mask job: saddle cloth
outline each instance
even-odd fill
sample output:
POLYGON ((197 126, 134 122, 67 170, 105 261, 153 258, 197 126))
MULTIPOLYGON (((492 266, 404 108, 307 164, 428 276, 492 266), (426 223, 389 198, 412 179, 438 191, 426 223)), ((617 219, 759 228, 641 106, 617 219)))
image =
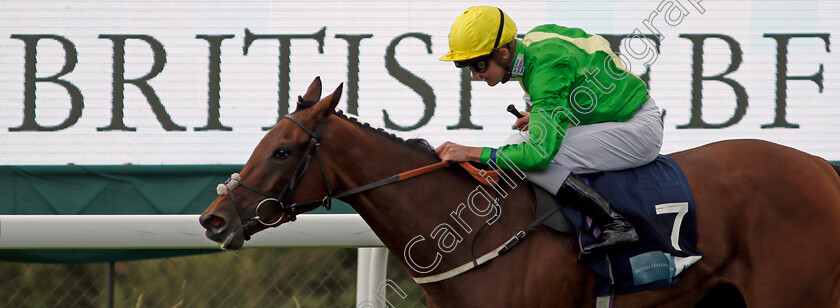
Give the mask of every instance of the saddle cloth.
MULTIPOLYGON (((685 176, 680 167, 669 157, 661 155, 649 164, 632 169, 581 175, 582 179, 604 195, 611 203, 615 211, 625 216, 636 229, 641 243, 599 256, 593 256, 582 263, 596 273, 596 295, 623 294, 672 286, 676 283, 682 271, 701 258, 702 254, 696 249, 697 239, 696 218, 694 200, 685 176)), ((591 219, 569 206, 563 206, 561 210, 575 228, 582 246, 593 242, 601 231, 592 224, 591 219)))

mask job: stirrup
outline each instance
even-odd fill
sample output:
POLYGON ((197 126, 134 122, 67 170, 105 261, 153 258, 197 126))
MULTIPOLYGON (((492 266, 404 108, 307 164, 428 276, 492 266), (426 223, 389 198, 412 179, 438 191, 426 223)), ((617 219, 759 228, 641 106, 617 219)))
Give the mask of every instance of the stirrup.
POLYGON ((578 243, 580 250, 580 254, 579 259, 582 260, 591 256, 598 255, 620 247, 631 245, 639 242, 639 237, 635 230, 632 226, 627 225, 627 230, 620 232, 608 229, 603 231, 597 239, 598 241, 584 247, 580 236, 578 236, 578 243), (605 245, 606 241, 605 236, 610 233, 614 234, 619 233, 623 238, 623 240, 614 242, 607 245, 605 245))
POLYGON ((604 255, 604 251, 597 251, 587 250, 583 245, 580 234, 577 237, 577 241, 579 250, 578 261, 579 263, 583 263, 604 255))

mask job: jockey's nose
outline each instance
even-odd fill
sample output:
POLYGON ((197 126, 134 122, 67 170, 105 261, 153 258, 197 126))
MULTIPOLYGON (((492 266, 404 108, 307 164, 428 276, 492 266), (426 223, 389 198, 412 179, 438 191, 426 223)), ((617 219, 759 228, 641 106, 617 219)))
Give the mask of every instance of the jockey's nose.
POLYGON ((471 71, 471 77, 473 80, 477 80, 481 79, 480 74, 474 71, 471 71))

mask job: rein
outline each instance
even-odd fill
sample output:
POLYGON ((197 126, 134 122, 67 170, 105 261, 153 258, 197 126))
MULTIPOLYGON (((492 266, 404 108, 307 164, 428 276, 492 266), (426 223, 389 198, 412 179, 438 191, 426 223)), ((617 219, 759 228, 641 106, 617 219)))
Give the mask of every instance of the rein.
MULTIPOLYGON (((217 193, 221 196, 230 195, 240 219, 240 227, 245 240, 250 240, 249 229, 258 224, 271 227, 277 225, 288 213, 290 221, 295 221, 297 214, 305 212, 319 206, 324 206, 327 210, 331 210, 331 200, 345 197, 409 179, 441 169, 450 165, 452 161, 443 161, 407 171, 336 194, 331 191, 319 150, 319 141, 326 121, 321 122, 313 132, 299 120, 289 113, 284 117, 290 119, 311 137, 308 147, 289 181, 278 197, 242 182, 240 174, 234 173, 225 183, 217 185, 217 193), (313 151, 318 161, 319 167, 324 183, 327 194, 323 199, 288 204, 288 200, 298 185, 311 158, 313 151), (267 198, 257 204, 254 215, 249 218, 245 213, 244 209, 233 193, 234 189, 240 185, 267 198), (278 204, 282 214, 276 221, 266 222, 259 215, 261 206, 267 202, 272 202, 278 204)), ((539 217, 527 227, 518 231, 513 237, 495 249, 478 258, 472 257, 472 261, 442 273, 424 277, 411 277, 419 284, 438 282, 464 273, 504 254, 519 242, 530 231, 561 208, 558 207, 552 211, 545 213, 539 217)), ((497 170, 481 170, 466 162, 458 162, 470 175, 484 185, 494 186, 499 183, 499 175, 497 170)))
MULTIPOLYGON (((290 114, 284 115, 311 136, 308 147, 286 186, 278 197, 243 182, 239 173, 235 173, 222 184, 217 185, 217 193, 221 196, 230 195, 240 219, 242 229, 245 240, 250 240, 249 229, 258 223, 267 226, 276 226, 288 213, 290 221, 295 221, 297 214, 322 206, 330 210, 332 200, 341 198, 405 180, 441 169, 450 165, 451 161, 443 161, 407 171, 336 194, 332 193, 319 152, 319 140, 326 121, 320 123, 313 132, 299 120, 290 114), (323 199, 299 202, 289 204, 288 200, 293 193, 302 177, 312 155, 313 151, 317 159, 327 194, 323 199), (233 190, 240 185, 267 198, 257 204, 254 215, 249 218, 246 214, 243 207, 234 195, 233 190), (268 202, 277 203, 282 214, 276 221, 270 222, 265 221, 259 216, 261 206, 268 202)), ((477 180, 485 185, 495 185, 500 180, 497 170, 481 170, 466 162, 457 163, 477 180)))

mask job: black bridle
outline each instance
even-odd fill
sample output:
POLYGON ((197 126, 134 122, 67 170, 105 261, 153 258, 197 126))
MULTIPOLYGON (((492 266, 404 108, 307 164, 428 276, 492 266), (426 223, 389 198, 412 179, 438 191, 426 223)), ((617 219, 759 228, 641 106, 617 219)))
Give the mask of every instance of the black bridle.
POLYGON ((235 173, 224 183, 218 185, 217 192, 220 196, 230 195, 240 219, 242 231, 246 241, 250 239, 249 229, 259 224, 270 227, 275 226, 288 214, 290 221, 296 221, 296 215, 324 205, 327 210, 331 210, 331 200, 340 198, 397 182, 447 166, 449 162, 441 162, 419 168, 383 179, 336 194, 332 193, 319 151, 319 140, 323 131, 326 121, 321 122, 314 131, 305 126, 302 122, 289 113, 284 117, 290 119, 310 136, 310 142, 289 181, 280 194, 276 196, 243 182, 239 174, 235 173), (317 159, 327 195, 321 199, 295 203, 291 203, 289 199, 297 187, 309 163, 313 152, 317 159), (255 208, 253 217, 246 215, 244 208, 237 199, 233 192, 237 186, 241 186, 267 198, 259 202, 255 208), (266 221, 259 215, 261 206, 268 202, 278 204, 281 215, 276 221, 266 221))
POLYGON ((288 214, 290 221, 295 221, 297 214, 308 210, 302 210, 303 207, 310 207, 314 205, 324 206, 328 211, 331 207, 331 200, 337 197, 332 194, 319 151, 319 139, 323 131, 326 121, 321 122, 314 131, 305 126, 302 122, 290 114, 284 116, 295 123, 310 136, 310 142, 289 181, 280 194, 276 196, 243 182, 239 174, 235 173, 223 184, 219 184, 216 191, 221 195, 229 194, 233 202, 239 217, 246 241, 250 239, 249 229, 258 223, 267 226, 273 226, 277 224, 288 214), (322 199, 298 203, 290 203, 289 199, 296 189, 311 158, 313 151, 318 160, 319 168, 323 178, 327 196, 322 199), (243 207, 235 196, 234 188, 240 185, 265 197, 256 207, 254 215, 249 218, 246 214, 243 207), (261 206, 269 202, 278 204, 281 215, 275 222, 266 221, 259 215, 261 206))

